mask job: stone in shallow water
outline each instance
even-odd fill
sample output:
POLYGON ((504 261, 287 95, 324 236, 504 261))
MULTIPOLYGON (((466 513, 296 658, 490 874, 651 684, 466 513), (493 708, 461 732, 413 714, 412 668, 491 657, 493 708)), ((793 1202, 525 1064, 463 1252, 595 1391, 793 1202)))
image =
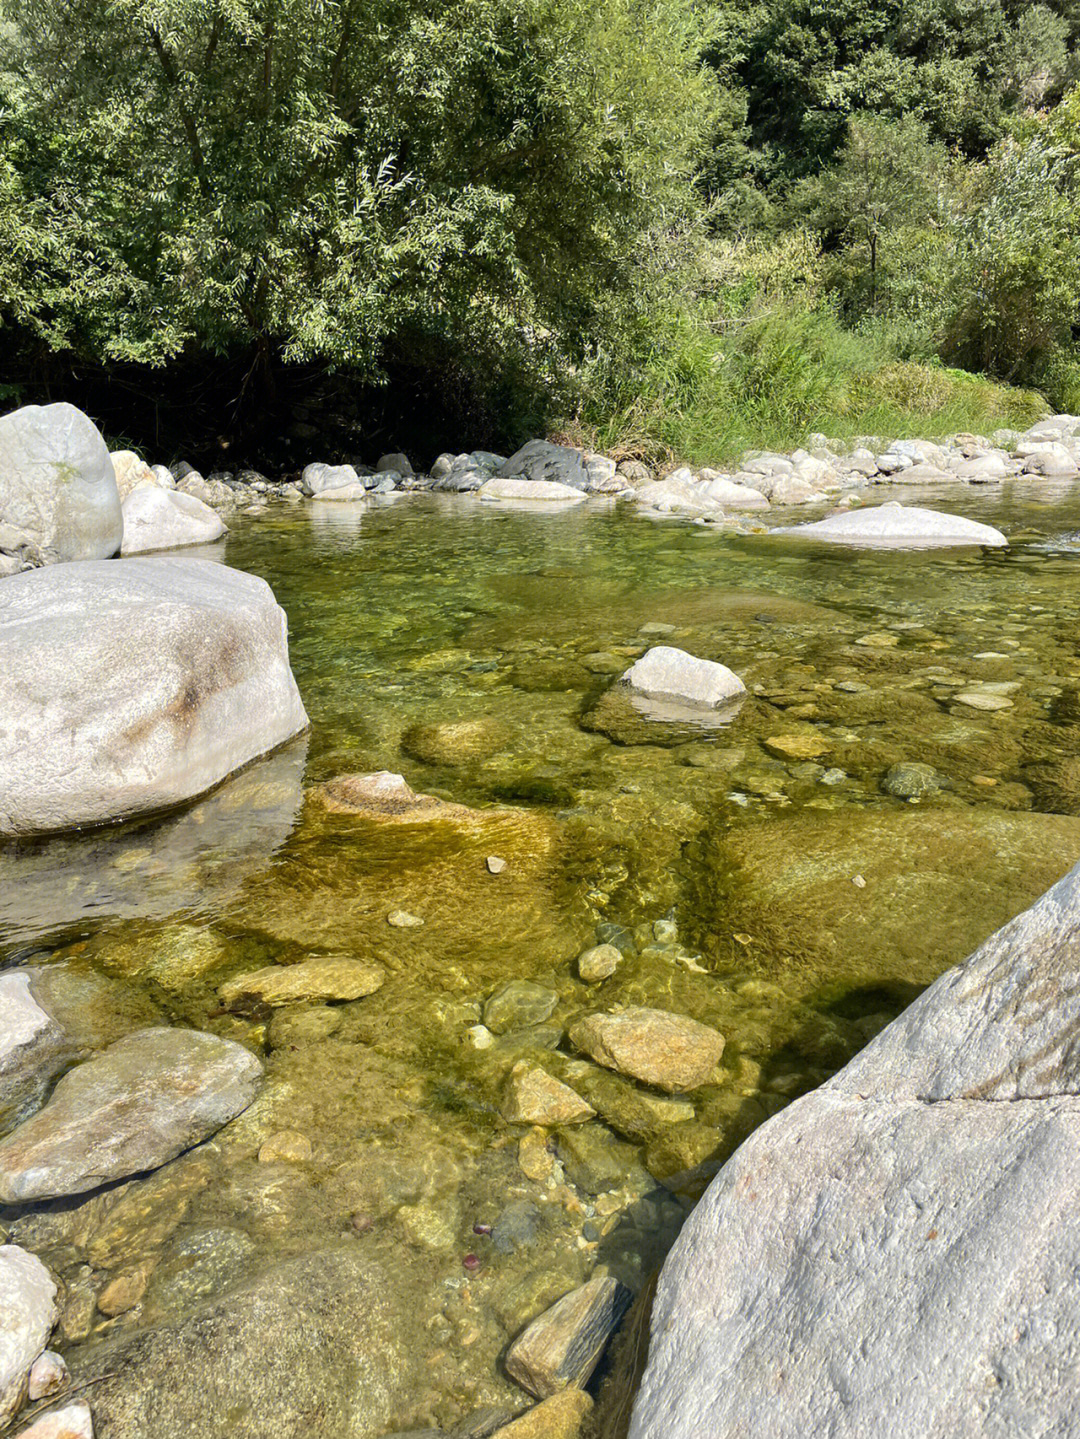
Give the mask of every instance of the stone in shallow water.
POLYGON ((581 1123, 593 1117, 596 1113, 573 1089, 556 1079, 539 1066, 526 1061, 520 1061, 511 1071, 499 1111, 508 1122, 544 1125, 581 1123))
POLYGON ((406 754, 432 765, 458 766, 486 758, 504 748, 513 740, 513 731, 502 721, 489 715, 476 718, 415 725, 408 729, 402 737, 401 748, 406 754))
POLYGON ((542 1400, 570 1386, 581 1386, 587 1382, 631 1301, 632 1293, 610 1277, 597 1277, 562 1298, 531 1324, 514 1342, 507 1353, 506 1368, 511 1377, 542 1400))
POLYGON ((124 499, 122 506, 124 531, 121 554, 126 555, 211 543, 224 536, 227 527, 216 512, 195 496, 154 486, 144 486, 136 489, 124 499))
POLYGON ((221 986, 219 994, 223 1003, 230 1006, 250 1002, 274 1007, 310 1001, 349 1001, 364 997, 378 990, 385 981, 385 973, 381 968, 351 958, 330 956, 311 959, 292 965, 273 965, 238 977, 221 986))
POLYGON ((511 980, 500 986, 484 1003, 483 1020, 488 1029, 498 1035, 542 1023, 551 1015, 558 1003, 557 992, 539 984, 523 980, 511 980))
POLYGON ((835 746, 827 739, 813 734, 788 734, 768 737, 762 741, 764 748, 777 758, 803 761, 817 759, 829 753, 835 746))
POLYGON ((38 1002, 31 990, 32 971, 12 970, 0 975, 0 1134, 21 1121, 39 1105, 51 1081, 70 1057, 70 1047, 62 1029, 38 1002))
POLYGON ((593 947, 583 952, 578 958, 577 967, 579 977, 586 983, 598 983, 612 975, 622 961, 621 951, 612 944, 605 943, 593 947))
POLYGON ((953 697, 953 701, 968 708, 989 712, 1005 710, 1013 707, 1013 703, 1010 699, 1003 695, 981 690, 971 690, 956 693, 953 697))
POLYGON ((48 1397, 60 1391, 69 1381, 68 1369, 63 1357, 51 1350, 45 1350, 34 1362, 30 1369, 28 1387, 28 1398, 32 1402, 48 1397))
POLYGON ((673 699, 710 708, 717 707, 746 692, 742 680, 724 665, 695 657, 681 650, 666 646, 656 646, 647 651, 622 677, 622 682, 635 692, 650 699, 673 699))
POLYGON ((246 1284, 149 1329, 119 1331, 100 1343, 72 1351, 73 1383, 91 1383, 95 1418, 101 1439, 221 1439, 225 1422, 232 1439, 362 1439, 385 1432, 396 1414, 415 1398, 418 1375, 405 1340, 415 1321, 400 1285, 349 1246, 316 1251, 272 1265, 246 1284))
POLYGON ((593 1410, 593 1402, 590 1396, 579 1388, 570 1388, 550 1397, 505 1427, 495 1431, 494 1439, 576 1439, 581 1433, 585 1420, 593 1410))
POLYGON ((0 1429, 8 1423, 23 1401, 31 1366, 44 1349, 57 1317, 57 1287, 45 1266, 38 1258, 16 1245, 0 1245, 0 1429))
POLYGON ((649 1188, 649 1181, 633 1147, 620 1141, 601 1124, 589 1124, 579 1128, 561 1130, 558 1136, 557 1145, 558 1154, 572 1183, 587 1194, 598 1195, 627 1186, 649 1188))
POLYGON ((94 1430, 90 1406, 81 1400, 38 1416, 27 1428, 20 1431, 16 1439, 94 1439, 94 1430))
POLYGON ((71 1070, 58 1082, 47 1105, 0 1142, 0 1199, 12 1204, 85 1192, 116 1179, 161 1166, 187 1148, 209 1137, 252 1102, 262 1077, 262 1065, 254 1055, 236 1043, 193 1030, 151 1028, 124 1037, 99 1056, 71 1070))
POLYGON ((881 788, 887 793, 901 799, 918 799, 940 790, 943 781, 932 766, 915 762, 904 762, 891 767, 883 779, 881 788))
POLYGON ((692 1089, 707 1082, 719 1063, 724 1049, 724 1037, 715 1030, 686 1017, 655 1009, 635 1007, 618 1013, 589 1015, 570 1027, 570 1037, 574 1045, 602 1065, 670 1092, 692 1089))
POLYGON ((412 822, 443 818, 468 817, 473 813, 464 807, 413 791, 400 774, 384 771, 368 774, 345 774, 317 787, 313 792, 330 812, 359 815, 384 822, 412 822))
MULTIPOLYGON (((952 547, 970 545, 1000 547, 1008 545, 1005 535, 993 527, 958 516, 921 508, 891 503, 829 516, 823 520, 799 526, 773 530, 773 534, 854 546, 896 548, 952 547)), ((909 469, 903 477, 910 482, 915 472, 909 469)))

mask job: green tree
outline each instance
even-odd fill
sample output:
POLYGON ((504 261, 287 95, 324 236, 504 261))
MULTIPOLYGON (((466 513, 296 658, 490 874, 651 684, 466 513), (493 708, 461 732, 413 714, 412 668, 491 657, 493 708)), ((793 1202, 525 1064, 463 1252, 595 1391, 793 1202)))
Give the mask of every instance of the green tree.
POLYGON ((543 361, 576 354, 590 341, 600 296, 631 283, 636 258, 651 234, 693 218, 692 174, 714 123, 713 82, 698 61, 704 37, 693 9, 677 0, 20 0, 8 11, 18 28, 0 84, 0 175, 4 234, 14 241, 0 274, 0 325, 48 345, 113 361, 160 363, 182 352, 251 350, 258 366, 317 358, 372 376, 390 350, 456 352, 481 369, 524 349, 543 361))

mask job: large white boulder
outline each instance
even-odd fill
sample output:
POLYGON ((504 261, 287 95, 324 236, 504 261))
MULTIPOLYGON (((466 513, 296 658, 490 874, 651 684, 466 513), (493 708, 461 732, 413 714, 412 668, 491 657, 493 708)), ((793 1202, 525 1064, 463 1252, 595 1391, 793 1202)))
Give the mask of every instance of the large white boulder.
MULTIPOLYGON (((151 468, 136 452, 127 450, 112 452, 110 456, 113 464, 119 494, 122 502, 137 488, 144 486, 162 487, 161 480, 155 468, 151 468)), ((174 486, 164 486, 170 489, 174 486)))
POLYGON ((122 504, 124 531, 121 553, 126 556, 146 552, 214 542, 227 532, 227 527, 218 514, 195 496, 178 491, 161 488, 155 484, 138 486, 130 491, 122 504))
POLYGON ((688 1222, 665 1264, 652 1314, 652 1342, 630 1429, 631 1439, 727 1439, 799 1439, 823 1433, 841 1439, 902 1435, 907 1439, 983 1439, 986 1435, 1080 1434, 1080 1312, 1074 1289, 1080 1262, 1080 1220, 1074 1200, 1080 1184, 1080 990, 1076 983, 1076 937, 1080 930, 1079 867, 937 982, 832 1080, 761 1127, 725 1165, 688 1222))
POLYGON ((84 413, 64 402, 41 407, 31 405, 0 417, 0 525, 28 536, 43 563, 105 558, 118 553, 122 535, 122 517, 114 467, 106 445, 98 429, 84 413))
POLYGON ((316 498, 333 491, 348 490, 362 497, 364 486, 357 471, 352 465, 346 464, 333 466, 322 462, 317 462, 307 465, 301 474, 300 485, 305 495, 316 498))
POLYGON ((307 717, 289 666, 286 618, 265 581, 209 561, 164 557, 74 564, 19 574, 0 588, 0 834, 25 834, 93 825, 171 806, 207 791, 231 773, 307 728, 307 717))
POLYGON ((550 502, 580 502, 586 499, 585 493, 581 490, 557 481, 539 480, 530 480, 514 477, 493 477, 481 486, 478 493, 480 499, 489 501, 550 502))
POLYGON ((650 649, 625 672, 621 682, 638 694, 651 699, 673 699, 713 709, 746 692, 742 680, 724 665, 696 657, 675 647, 657 646, 650 649))
POLYGON ((977 546, 1003 547, 1008 544, 1005 535, 995 528, 966 518, 917 507, 890 503, 831 515, 823 520, 794 527, 779 528, 771 532, 821 542, 863 547, 894 548, 917 548, 977 546))

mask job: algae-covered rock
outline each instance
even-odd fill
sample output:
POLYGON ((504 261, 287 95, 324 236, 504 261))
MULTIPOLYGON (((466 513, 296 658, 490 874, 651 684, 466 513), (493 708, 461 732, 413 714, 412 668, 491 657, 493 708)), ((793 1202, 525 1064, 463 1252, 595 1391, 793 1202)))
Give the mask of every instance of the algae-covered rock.
POLYGON ((344 956, 328 956, 306 960, 294 965, 270 966, 240 976, 221 986, 219 993, 224 1004, 256 1003, 272 1007, 311 1001, 350 1001, 375 993, 385 981, 385 972, 378 967, 344 956))
POLYGON ((70 1357, 74 1384, 91 1384, 97 1439, 160 1439, 169 1434, 194 1439, 220 1439, 225 1423, 235 1439, 363 1439, 386 1430, 396 1409, 408 1402, 416 1378, 405 1338, 414 1322, 390 1277, 355 1252, 331 1247, 280 1262, 243 1287, 213 1298, 194 1310, 146 1330, 119 1331, 101 1343, 81 1348, 70 1357))
POLYGON ((968 808, 857 809, 850 807, 771 817, 768 823, 735 828, 714 842, 711 890, 704 895, 703 924, 714 932, 746 934, 745 958, 791 974, 794 983, 847 981, 852 987, 895 980, 926 984, 959 955, 969 952, 993 929, 1031 902, 1069 867, 1080 850, 1080 820, 1062 816, 968 808))
POLYGON ((573 1089, 556 1079, 539 1066, 521 1060, 511 1071, 501 1105, 501 1113, 508 1122, 545 1125, 582 1123, 595 1116, 595 1110, 580 1097, 573 1089))
POLYGON ((483 1013, 484 1024, 494 1033, 499 1034, 543 1023, 553 1012, 558 1002, 558 992, 544 986, 525 980, 510 980, 498 988, 485 1002, 483 1013))
POLYGON ((507 724, 492 716, 414 725, 402 736, 401 747, 406 754, 432 765, 459 766, 487 757, 506 747, 513 740, 513 732, 507 724))

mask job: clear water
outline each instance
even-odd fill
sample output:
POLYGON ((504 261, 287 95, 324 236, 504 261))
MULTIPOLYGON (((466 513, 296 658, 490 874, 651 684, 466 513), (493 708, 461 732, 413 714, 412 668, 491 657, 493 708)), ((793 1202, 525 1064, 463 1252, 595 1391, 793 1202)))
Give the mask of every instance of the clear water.
POLYGON ((76 1364, 112 1334, 176 1319, 277 1258, 347 1241, 380 1262, 408 1314, 408 1381, 400 1383, 385 1429, 451 1422, 483 1403, 522 1404, 499 1361, 510 1337, 557 1296, 602 1267, 640 1288, 718 1163, 759 1122, 835 1070, 924 985, 1047 887, 1080 856, 1080 493, 1041 482, 917 498, 968 512, 1013 536, 1009 552, 859 553, 640 518, 610 504, 531 514, 455 497, 412 496, 363 512, 351 506, 278 507, 236 520, 224 551, 229 563, 265 576, 289 615, 292 663, 312 721, 311 733, 188 809, 160 820, 0 853, 0 961, 63 965, 93 1041, 145 1021, 191 1024, 242 1040, 267 1058, 267 1083, 257 1104, 201 1151, 104 1197, 3 1215, 4 1227, 55 1266, 69 1286, 62 1345, 76 1364), (576 1013, 631 1003, 673 1010, 715 1025, 727 1038, 722 1079, 643 1121, 634 1084, 584 1066, 563 1035, 576 1013), (651 643, 669 643, 732 666, 751 693, 730 724, 704 732, 678 719, 648 720, 607 694, 613 678, 651 643), (318 953, 377 960, 389 976, 378 995, 352 1002, 233 1013, 217 992, 235 974, 318 953), (339 773, 400 770, 414 788, 478 809, 474 822, 387 826, 325 810, 316 788, 339 773), (526 1054, 603 1099, 584 1140, 509 1126, 497 1111, 508 1068, 526 1054), (551 1018, 471 1047, 486 996, 508 978, 536 980, 559 995, 551 1018), (590 987, 576 977, 575 958, 599 937, 614 937, 626 955, 614 978, 590 987), (902 761, 933 766, 937 787, 915 801, 884 792, 883 776, 902 761), (305 1137, 310 1159, 258 1158, 266 1140, 284 1131, 305 1137), (127 1275, 137 1298, 117 1315, 94 1307, 106 1284, 127 1275), (399 910, 424 922, 404 929, 387 922, 399 910))

